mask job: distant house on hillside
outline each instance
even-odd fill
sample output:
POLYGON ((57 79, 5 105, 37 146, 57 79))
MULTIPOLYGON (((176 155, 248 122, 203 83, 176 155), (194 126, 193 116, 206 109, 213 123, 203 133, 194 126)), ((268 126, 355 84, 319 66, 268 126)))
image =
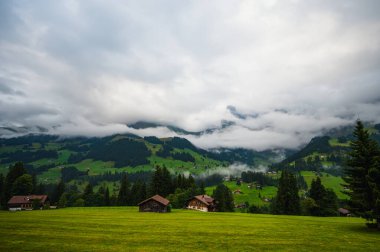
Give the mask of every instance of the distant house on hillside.
POLYGON ((138 204, 140 213, 141 212, 158 212, 162 213, 164 212, 168 212, 168 207, 170 203, 170 201, 163 197, 159 195, 155 195, 143 201, 138 204))
POLYGON ((50 201, 47 195, 26 195, 24 196, 13 196, 8 202, 8 207, 10 211, 23 210, 32 210, 33 208, 33 204, 36 200, 37 201, 39 205, 37 206, 41 209, 45 206, 50 204, 50 201))
POLYGON ((205 212, 212 212, 216 210, 216 207, 215 200, 211 197, 207 195, 197 195, 187 201, 186 208, 205 212))

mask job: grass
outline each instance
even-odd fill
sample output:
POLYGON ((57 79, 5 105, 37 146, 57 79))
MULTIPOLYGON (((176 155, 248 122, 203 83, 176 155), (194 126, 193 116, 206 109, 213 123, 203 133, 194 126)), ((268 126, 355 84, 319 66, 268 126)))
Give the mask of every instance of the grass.
POLYGON ((364 225, 364 221, 357 218, 336 217, 332 218, 289 216, 258 215, 237 213, 207 213, 185 210, 175 210, 171 213, 166 214, 148 213, 138 213, 136 207, 115 207, 111 208, 72 208, 44 211, 0 212, 0 251, 152 251, 377 251, 380 246, 380 232, 368 230, 364 225))
MULTIPOLYGON (((248 188, 249 184, 245 183, 243 183, 239 186, 238 184, 237 186, 235 181, 227 181, 223 183, 233 192, 237 190, 238 188, 243 193, 241 194, 233 194, 235 204, 238 204, 247 202, 251 205, 261 206, 270 204, 262 200, 264 198, 272 199, 271 198, 275 197, 277 192, 277 188, 273 186, 267 186, 262 188, 262 190, 252 189, 248 188), (259 192, 262 198, 262 199, 259 198, 259 192)), ((215 186, 211 186, 213 187, 207 187, 206 190, 206 194, 211 195, 213 194, 213 190, 217 187, 215 186)))
MULTIPOLYGON (((329 174, 325 173, 322 173, 321 181, 324 186, 333 190, 337 195, 339 199, 346 199, 349 197, 348 196, 342 193, 343 189, 342 183, 344 183, 343 179, 340 177, 333 176, 329 174)), ((312 180, 315 179, 317 175, 314 172, 310 171, 302 171, 301 174, 304 178, 308 186, 308 188, 310 188, 312 180)))

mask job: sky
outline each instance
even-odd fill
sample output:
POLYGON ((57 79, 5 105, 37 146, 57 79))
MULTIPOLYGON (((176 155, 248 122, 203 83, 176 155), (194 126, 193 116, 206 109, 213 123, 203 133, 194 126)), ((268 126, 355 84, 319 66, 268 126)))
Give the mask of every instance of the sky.
POLYGON ((380 123, 380 1, 360 0, 303 0, 241 0, 179 1, 171 0, 121 1, 111 0, 77 1, 73 0, 57 1, 11 1, 0 1, 0 126, 43 126, 53 134, 70 135, 103 136, 116 133, 129 132, 141 135, 172 136, 177 135, 165 127, 137 130, 126 126, 139 121, 144 121, 176 126, 191 131, 200 131, 211 128, 218 129, 202 136, 184 135, 193 143, 202 148, 241 147, 259 150, 282 148, 298 148, 326 130, 352 124, 359 118, 364 121, 380 123), (232 123, 230 127, 220 128, 225 121, 232 123))

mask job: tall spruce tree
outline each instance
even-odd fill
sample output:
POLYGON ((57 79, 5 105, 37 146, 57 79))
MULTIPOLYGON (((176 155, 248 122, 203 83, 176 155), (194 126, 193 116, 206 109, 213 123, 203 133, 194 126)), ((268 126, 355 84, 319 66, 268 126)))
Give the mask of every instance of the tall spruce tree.
POLYGON ((130 204, 130 185, 127 176, 127 174, 123 174, 120 185, 120 188, 117 201, 119 206, 125 206, 130 204))
POLYGON ((105 206, 109 206, 111 205, 110 196, 109 189, 107 186, 104 193, 104 204, 105 206))
POLYGON ((12 192, 13 183, 15 182, 17 178, 27 173, 27 172, 22 162, 18 162, 11 166, 10 165, 9 170, 7 175, 5 179, 4 186, 4 197, 3 201, 5 202, 5 205, 3 205, 3 208, 5 208, 8 201, 12 196, 13 195, 12 192))
POLYGON ((6 206, 6 202, 3 201, 5 201, 4 198, 4 186, 5 182, 4 180, 4 176, 1 172, 0 174, 0 208, 2 208, 5 204, 6 206))
POLYGON ((313 178, 309 192, 309 197, 313 199, 315 203, 315 206, 310 209, 310 213, 309 214, 316 216, 333 216, 337 214, 337 197, 335 193, 331 190, 327 189, 322 185, 320 177, 318 177, 314 180, 313 178))
POLYGON ((149 188, 149 192, 150 196, 157 194, 161 195, 161 196, 165 197, 171 193, 173 192, 173 188, 172 179, 170 173, 166 167, 161 168, 157 166, 150 183, 149 188))
POLYGON ((234 201, 233 196, 231 191, 228 187, 223 184, 219 184, 216 188, 213 193, 213 199, 214 197, 216 203, 217 211, 222 212, 233 212, 234 210, 234 201))
POLYGON ((294 175, 290 172, 286 170, 283 170, 280 177, 277 195, 273 201, 272 206, 272 213, 276 214, 295 215, 300 214, 300 199, 298 194, 298 190, 297 181, 294 175))
POLYGON ((94 194, 93 187, 91 184, 92 183, 88 183, 85 188, 83 194, 82 198, 83 198, 85 202, 85 206, 95 206, 99 203, 96 198, 96 195, 94 194))
POLYGON ((350 190, 345 192, 350 198, 348 203, 351 211, 356 214, 371 221, 375 218, 380 229, 380 202, 379 189, 380 185, 379 170, 379 161, 380 151, 377 142, 370 138, 370 134, 364 127, 363 123, 358 119, 353 134, 355 138, 350 144, 351 150, 347 161, 347 165, 344 170, 343 180, 346 182, 345 186, 350 190))
POLYGON ((65 187, 66 187, 63 181, 61 179, 60 181, 55 188, 52 195, 52 202, 57 204, 60 199, 62 195, 65 191, 65 187))

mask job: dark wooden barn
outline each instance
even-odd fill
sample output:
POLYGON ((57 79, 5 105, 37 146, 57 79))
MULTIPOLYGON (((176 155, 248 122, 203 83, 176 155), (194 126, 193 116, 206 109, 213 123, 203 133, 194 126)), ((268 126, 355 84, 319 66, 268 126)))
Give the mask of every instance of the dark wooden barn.
POLYGON ((163 197, 159 195, 155 195, 143 201, 138 204, 140 213, 141 212, 159 212, 161 213, 168 212, 168 207, 170 203, 170 201, 163 197))

